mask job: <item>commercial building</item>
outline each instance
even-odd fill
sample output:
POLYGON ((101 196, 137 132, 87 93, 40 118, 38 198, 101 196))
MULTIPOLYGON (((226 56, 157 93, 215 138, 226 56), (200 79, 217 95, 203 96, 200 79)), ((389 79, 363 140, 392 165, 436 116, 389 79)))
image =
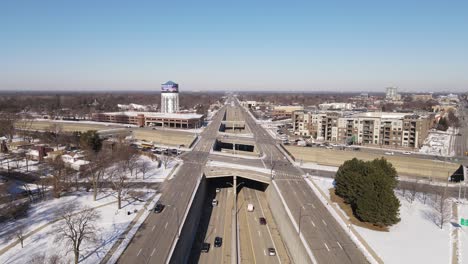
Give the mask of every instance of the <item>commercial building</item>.
POLYGON ((175 113, 179 112, 179 93, 178 84, 175 83, 171 81, 169 81, 161 85, 161 112, 164 113, 175 113))
POLYGON ((293 112, 303 110, 304 108, 303 106, 291 105, 287 105, 285 106, 274 106, 273 109, 270 114, 273 118, 278 119, 287 118, 291 118, 293 112))
POLYGON ((111 112, 109 113, 96 113, 92 114, 93 121, 102 122, 106 122, 128 124, 136 125, 140 127, 149 126, 157 127, 180 128, 197 128, 201 127, 203 120, 203 115, 197 114, 172 114, 152 112, 111 112))
POLYGON ((432 124, 433 115, 421 116, 412 114, 404 113, 366 112, 343 117, 340 113, 331 112, 321 113, 312 113, 304 111, 296 111, 293 115, 293 127, 295 135, 309 136, 316 140, 340 143, 345 144, 370 145, 374 145, 390 147, 419 148, 427 136, 432 124))

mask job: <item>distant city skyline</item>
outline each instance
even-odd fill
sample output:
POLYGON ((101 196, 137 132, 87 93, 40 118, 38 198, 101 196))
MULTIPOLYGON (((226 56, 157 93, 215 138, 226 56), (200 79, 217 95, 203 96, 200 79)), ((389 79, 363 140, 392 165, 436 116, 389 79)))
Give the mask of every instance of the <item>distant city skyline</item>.
POLYGON ((284 91, 385 92, 385 87, 396 86, 399 92, 468 92, 468 21, 466 1, 406 1, 398 0, 390 2, 362 1, 329 1, 325 2, 277 1, 238 1, 231 3, 220 1, 177 2, 173 1, 124 2, 116 1, 88 1, 70 2, 46 1, 4 1, 0 3, 0 90, 55 90, 78 91, 129 90, 159 90, 161 84, 169 79, 179 83, 181 92, 197 90, 268 91, 284 91))

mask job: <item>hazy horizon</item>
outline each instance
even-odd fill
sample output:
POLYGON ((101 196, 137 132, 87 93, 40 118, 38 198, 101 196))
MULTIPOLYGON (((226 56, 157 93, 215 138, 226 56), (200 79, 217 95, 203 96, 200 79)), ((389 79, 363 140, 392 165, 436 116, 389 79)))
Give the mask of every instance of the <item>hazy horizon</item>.
POLYGON ((0 90, 25 91, 49 90, 54 91, 120 91, 136 89, 150 91, 160 89, 160 84, 168 80, 179 82, 181 91, 283 91, 312 92, 328 91, 343 92, 385 92, 385 87, 396 86, 402 92, 464 92, 468 90, 468 17, 465 13, 468 3, 460 1, 427 1, 415 3, 400 0, 389 2, 362 1, 356 2, 337 1, 321 2, 237 1, 233 3, 214 1, 184 2, 148 2, 90 1, 70 2, 46 1, 7 1, 0 3, 0 27, 2 34, 0 45, 0 90))

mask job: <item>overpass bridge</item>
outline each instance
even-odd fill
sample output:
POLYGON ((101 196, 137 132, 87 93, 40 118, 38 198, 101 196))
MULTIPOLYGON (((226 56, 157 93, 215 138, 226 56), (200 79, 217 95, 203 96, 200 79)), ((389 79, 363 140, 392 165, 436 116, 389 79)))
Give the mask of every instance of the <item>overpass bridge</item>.
POLYGON ((264 172, 260 171, 255 168, 250 169, 248 168, 230 168, 223 166, 220 165, 216 166, 207 166, 204 171, 204 174, 207 179, 217 178, 224 177, 239 177, 267 184, 270 184, 272 179, 272 173, 268 171, 264 172))
MULTIPOLYGON (((294 166, 285 160, 283 153, 276 148, 276 143, 266 131, 260 126, 241 108, 237 102, 230 98, 231 105, 224 106, 217 114, 210 125, 200 135, 201 140, 183 157, 184 163, 172 180, 164 183, 160 200, 167 207, 161 214, 151 214, 146 220, 120 258, 118 263, 189 263, 188 255, 191 250, 204 206, 203 201, 207 194, 207 179, 219 179, 223 177, 232 177, 235 190, 237 177, 243 178, 272 186, 266 190, 274 219, 279 222, 278 227, 279 232, 285 239, 288 250, 295 263, 367 263, 366 258, 325 207, 304 180, 300 171, 294 166), (219 129, 225 118, 229 117, 227 121, 243 121, 245 128, 252 132, 259 151, 265 154, 262 170, 242 166, 238 167, 207 163, 218 135, 219 129), (311 202, 315 204, 314 210, 309 213, 310 222, 302 221, 300 230, 296 225, 302 220, 300 215, 303 207, 311 202), (321 229, 311 225, 312 220, 317 223, 327 223, 321 229)), ((231 263, 238 263, 237 254, 231 254, 231 263)), ((233 227, 237 222, 234 209, 232 216, 233 227)), ((237 236, 236 228, 232 228, 232 237, 237 236)), ((238 252, 233 243, 233 252, 238 252)), ((234 202, 236 199, 237 191, 234 192, 234 202)))

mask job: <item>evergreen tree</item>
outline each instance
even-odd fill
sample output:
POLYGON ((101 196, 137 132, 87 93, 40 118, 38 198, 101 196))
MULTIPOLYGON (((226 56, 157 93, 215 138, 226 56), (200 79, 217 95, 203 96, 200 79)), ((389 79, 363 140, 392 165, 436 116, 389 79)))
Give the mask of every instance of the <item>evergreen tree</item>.
POLYGON ((80 144, 81 148, 94 151, 96 153, 100 151, 102 146, 102 140, 96 130, 90 130, 81 134, 80 139, 80 144))
POLYGON ((345 162, 339 169, 336 175, 335 182, 335 191, 337 195, 343 198, 346 203, 350 204, 354 214, 359 220, 372 223, 378 226, 386 226, 394 224, 400 221, 399 216, 399 210, 400 204, 394 193, 394 189, 397 185, 397 173, 394 167, 384 158, 366 162, 355 158, 345 162))

